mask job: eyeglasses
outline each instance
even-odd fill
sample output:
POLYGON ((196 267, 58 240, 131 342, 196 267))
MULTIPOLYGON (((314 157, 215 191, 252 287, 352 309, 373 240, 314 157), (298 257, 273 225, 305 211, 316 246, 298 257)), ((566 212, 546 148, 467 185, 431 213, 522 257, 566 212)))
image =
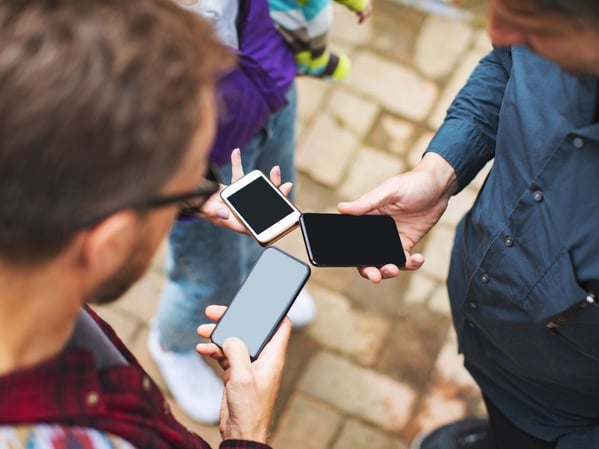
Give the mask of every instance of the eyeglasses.
POLYGON ((87 219, 79 221, 78 227, 83 228, 91 226, 101 221, 119 210, 129 209, 143 210, 162 207, 177 203, 179 203, 179 210, 177 219, 186 220, 190 220, 197 216, 203 206, 208 200, 213 195, 220 189, 220 177, 216 168, 212 166, 209 166, 199 186, 195 189, 191 191, 176 194, 160 195, 150 199, 125 207, 120 207, 109 212, 87 219))
POLYGON ((205 175, 201 183, 195 190, 176 194, 159 196, 142 203, 138 207, 142 209, 149 208, 163 207, 175 203, 179 203, 178 219, 187 219, 194 218, 200 211, 202 207, 214 193, 218 191, 220 187, 220 177, 215 167, 209 166, 205 175))

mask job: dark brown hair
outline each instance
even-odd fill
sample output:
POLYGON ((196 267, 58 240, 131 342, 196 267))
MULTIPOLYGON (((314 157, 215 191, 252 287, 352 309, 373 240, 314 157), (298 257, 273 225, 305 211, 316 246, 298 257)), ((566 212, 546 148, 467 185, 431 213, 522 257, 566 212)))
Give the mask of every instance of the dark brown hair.
POLYGON ((212 26, 168 0, 0 0, 0 259, 29 263, 47 258, 66 246, 76 231, 74 224, 88 216, 131 204, 156 193, 177 169, 201 120, 200 95, 212 95, 217 74, 231 66, 234 56, 214 38, 212 26))
POLYGON ((511 0, 510 4, 527 3, 537 10, 541 13, 564 16, 570 19, 591 24, 596 24, 597 19, 599 19, 599 2, 596 0, 525 0, 523 3, 522 0, 511 0))

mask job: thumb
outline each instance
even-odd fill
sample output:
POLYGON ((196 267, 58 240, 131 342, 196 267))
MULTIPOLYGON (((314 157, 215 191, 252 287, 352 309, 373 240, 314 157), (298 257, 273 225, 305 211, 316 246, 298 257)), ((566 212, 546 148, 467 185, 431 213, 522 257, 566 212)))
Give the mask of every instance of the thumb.
POLYGON ((338 203, 338 208, 339 212, 354 215, 362 215, 370 213, 383 206, 389 204, 390 200, 388 199, 394 194, 393 177, 369 192, 362 195, 359 199, 349 202, 342 202, 338 203))
POLYGON ((234 383, 247 381, 247 379, 253 377, 251 366, 251 362, 247 346, 238 338, 227 338, 224 342, 222 347, 223 351, 229 362, 231 368, 229 381, 233 381, 234 383))

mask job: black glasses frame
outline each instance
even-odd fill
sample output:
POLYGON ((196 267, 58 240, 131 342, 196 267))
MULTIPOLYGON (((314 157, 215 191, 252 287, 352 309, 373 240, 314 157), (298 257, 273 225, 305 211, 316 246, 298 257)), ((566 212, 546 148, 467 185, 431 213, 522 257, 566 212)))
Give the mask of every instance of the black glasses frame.
POLYGON ((146 200, 127 206, 123 206, 79 222, 78 227, 83 228, 96 224, 120 210, 128 209, 132 209, 141 211, 156 208, 168 206, 176 203, 180 203, 179 208, 178 219, 191 219, 197 216, 203 206, 215 193, 219 191, 221 186, 219 173, 216 167, 209 166, 200 186, 191 191, 172 194, 159 195, 153 198, 146 200))

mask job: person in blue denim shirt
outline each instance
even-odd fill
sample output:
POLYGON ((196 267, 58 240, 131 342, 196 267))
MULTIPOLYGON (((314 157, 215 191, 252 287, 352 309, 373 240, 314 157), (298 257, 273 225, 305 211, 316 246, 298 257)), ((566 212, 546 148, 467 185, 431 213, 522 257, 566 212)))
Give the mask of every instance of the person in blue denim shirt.
MULTIPOLYGON (((480 387, 487 406, 488 420, 471 418, 448 424, 419 437, 411 447, 425 449, 537 449, 590 449, 599 447, 599 187, 599 4, 594 0, 490 0, 489 5, 489 33, 495 48, 482 59, 452 104, 420 163, 413 170, 392 178, 354 202, 338 204, 341 213, 381 213, 393 216, 408 253, 443 215, 451 196, 463 189, 489 160, 494 163, 473 207, 458 225, 447 282, 454 324, 465 365, 480 387)), ((366 267, 360 274, 374 282, 400 274, 398 266, 366 267)), ((408 254, 406 270, 418 269, 424 262, 422 254, 408 254)))
MULTIPOLYGON (((218 166, 223 182, 228 183, 232 180, 231 151, 240 146, 242 165, 246 171, 259 169, 268 174, 272 167, 279 166, 278 178, 292 183, 295 177, 294 162, 296 110, 295 71, 294 56, 274 27, 266 0, 179 0, 182 6, 211 20, 221 40, 237 52, 238 63, 234 70, 224 74, 219 86, 219 119, 216 139, 210 154, 210 161, 218 166)), ((209 304, 228 305, 262 249, 250 236, 239 233, 205 220, 178 221, 170 232, 166 267, 168 280, 162 291, 156 317, 152 321, 148 338, 148 347, 173 397, 183 412, 196 421, 209 424, 217 422, 224 388, 222 380, 194 349, 199 340, 196 330, 198 326, 209 322, 204 311, 209 304)), ((294 327, 300 327, 312 321, 315 315, 315 306, 307 291, 303 289, 289 313, 294 327)))

